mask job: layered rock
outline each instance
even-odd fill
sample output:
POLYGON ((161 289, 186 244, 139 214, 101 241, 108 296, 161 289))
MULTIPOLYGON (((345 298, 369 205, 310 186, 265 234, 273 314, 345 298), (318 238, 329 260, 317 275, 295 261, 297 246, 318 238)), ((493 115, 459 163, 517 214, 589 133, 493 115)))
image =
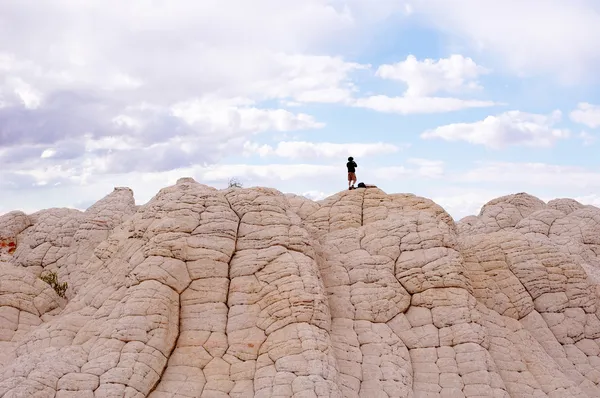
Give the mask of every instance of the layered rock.
POLYGON ((599 299, 600 209, 562 198, 547 203, 524 193, 497 198, 484 206, 479 214, 456 222, 438 205, 425 198, 403 194, 390 195, 374 188, 346 191, 318 202, 264 188, 216 190, 187 178, 162 190, 144 206, 136 207, 131 190, 120 188, 86 211, 51 209, 28 215, 16 211, 0 217, 0 237, 14 242, 14 250, 3 252, 0 267, 0 397, 390 397, 600 397, 600 338, 599 299), (70 286, 64 299, 37 276, 52 270, 70 286))

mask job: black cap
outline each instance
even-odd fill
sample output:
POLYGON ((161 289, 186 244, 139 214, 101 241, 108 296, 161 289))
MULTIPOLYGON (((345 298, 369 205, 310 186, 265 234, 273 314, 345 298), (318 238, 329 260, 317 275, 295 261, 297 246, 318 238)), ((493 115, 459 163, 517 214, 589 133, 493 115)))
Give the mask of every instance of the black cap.
POLYGON ((354 160, 353 157, 349 157, 348 160, 350 161, 354 160))

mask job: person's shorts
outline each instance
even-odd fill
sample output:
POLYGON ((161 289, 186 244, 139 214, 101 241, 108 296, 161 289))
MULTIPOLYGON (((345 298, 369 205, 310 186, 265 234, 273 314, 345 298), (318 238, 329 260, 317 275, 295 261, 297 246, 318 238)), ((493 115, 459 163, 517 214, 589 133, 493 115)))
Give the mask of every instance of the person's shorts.
POLYGON ((348 172, 348 181, 355 181, 356 179, 356 177, 355 172, 348 172))

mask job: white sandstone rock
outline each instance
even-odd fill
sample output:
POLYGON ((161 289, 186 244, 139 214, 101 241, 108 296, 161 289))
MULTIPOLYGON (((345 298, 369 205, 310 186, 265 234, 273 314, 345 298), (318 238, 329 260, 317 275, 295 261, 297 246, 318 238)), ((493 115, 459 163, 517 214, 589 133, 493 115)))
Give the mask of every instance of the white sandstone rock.
POLYGON ((524 192, 488 201, 479 214, 455 222, 437 203, 411 194, 387 194, 375 188, 344 191, 318 202, 266 188, 218 190, 183 177, 175 185, 164 188, 146 204, 136 207, 131 189, 121 187, 85 211, 53 208, 28 215, 16 211, 0 216, 0 237, 5 244, 0 256, 0 397, 147 397, 160 398, 209 397, 600 397, 600 209, 565 198, 544 202, 524 192), (37 276, 55 270, 59 280, 70 285, 64 299, 37 276))

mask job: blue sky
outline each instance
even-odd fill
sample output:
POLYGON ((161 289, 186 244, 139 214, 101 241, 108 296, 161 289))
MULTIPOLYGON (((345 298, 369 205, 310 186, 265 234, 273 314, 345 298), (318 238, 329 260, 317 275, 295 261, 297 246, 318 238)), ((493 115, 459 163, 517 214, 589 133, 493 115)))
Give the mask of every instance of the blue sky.
POLYGON ((544 200, 569 196, 590 204, 600 204, 600 169, 597 155, 600 125, 600 48, 593 43, 600 34, 600 4, 592 0, 562 1, 424 0, 406 1, 384 0, 252 0, 209 0, 201 2, 136 0, 129 2, 56 0, 44 2, 7 2, 0 4, 0 34, 11 39, 0 42, 0 214, 17 208, 29 212, 50 207, 85 208, 118 186, 131 186, 139 204, 147 202, 159 189, 185 176, 221 189, 234 176, 246 186, 268 186, 318 199, 347 188, 345 161, 350 154, 358 161, 357 179, 380 187, 389 193, 408 192, 431 198, 447 209, 455 219, 478 212, 481 205, 499 195, 526 191, 544 200))

